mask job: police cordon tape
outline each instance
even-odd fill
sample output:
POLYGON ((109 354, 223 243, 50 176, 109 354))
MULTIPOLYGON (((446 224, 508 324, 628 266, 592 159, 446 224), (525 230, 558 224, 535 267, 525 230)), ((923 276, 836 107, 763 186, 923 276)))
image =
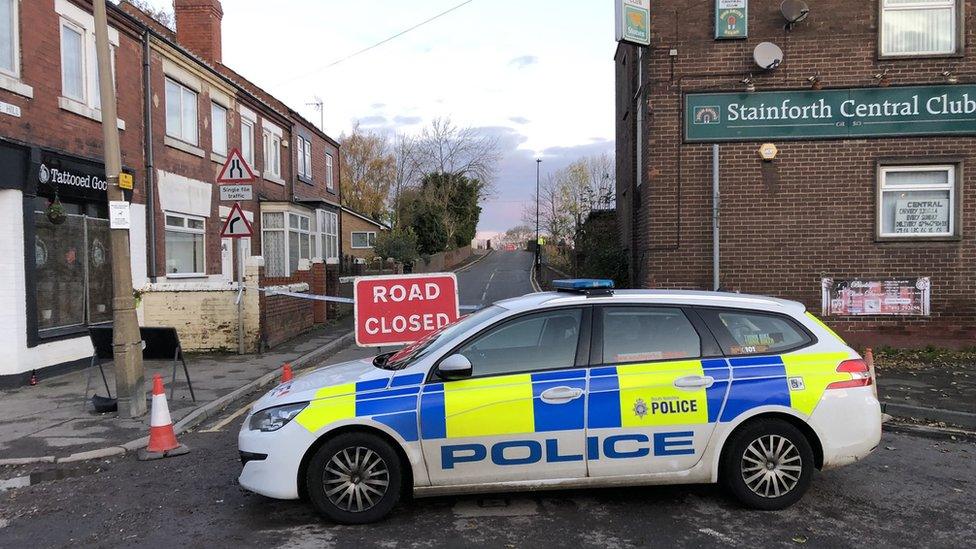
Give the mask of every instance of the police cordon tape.
MULTIPOLYGON (((273 288, 249 287, 249 289, 256 289, 259 291, 264 292, 269 296, 285 296, 295 298, 354 305, 356 301, 351 298, 294 292, 281 290, 273 288)), ((463 311, 476 311, 485 307, 481 305, 462 305, 458 308, 463 311)))

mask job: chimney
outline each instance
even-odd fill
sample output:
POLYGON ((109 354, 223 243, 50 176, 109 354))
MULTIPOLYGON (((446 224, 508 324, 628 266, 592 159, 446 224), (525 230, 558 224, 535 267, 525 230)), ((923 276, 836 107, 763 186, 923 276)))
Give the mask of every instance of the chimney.
POLYGON ((222 48, 221 25, 223 11, 219 0, 174 0, 174 7, 177 31, 177 41, 212 65, 219 65, 222 61, 222 48))

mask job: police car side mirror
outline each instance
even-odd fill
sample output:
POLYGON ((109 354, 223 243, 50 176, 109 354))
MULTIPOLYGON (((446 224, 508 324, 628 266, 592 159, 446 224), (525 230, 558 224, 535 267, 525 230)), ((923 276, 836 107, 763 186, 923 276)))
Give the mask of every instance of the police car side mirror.
POLYGON ((460 354, 454 354, 441 361, 437 368, 437 374, 441 379, 449 381, 454 380, 458 380, 471 377, 472 373, 472 364, 466 357, 460 354))

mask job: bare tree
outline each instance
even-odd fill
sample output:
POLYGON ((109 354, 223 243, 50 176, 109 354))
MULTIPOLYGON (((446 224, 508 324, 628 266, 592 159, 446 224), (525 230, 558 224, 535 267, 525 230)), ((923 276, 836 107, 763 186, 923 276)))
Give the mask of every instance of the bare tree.
POLYGON ((385 217, 390 190, 396 179, 396 160, 387 136, 361 129, 357 123, 350 134, 341 136, 340 161, 340 179, 343 205, 374 218, 385 217))
POLYGON ((175 32, 175 17, 173 13, 165 8, 155 6, 147 0, 118 0, 118 3, 127 3, 135 7, 143 12, 159 23, 171 30, 175 32))
MULTIPOLYGON (((558 176, 560 172, 556 174, 550 174, 540 186, 538 204, 540 232, 548 236, 550 240, 556 243, 569 240, 571 236, 573 219, 568 210, 568 197, 564 183, 558 176)), ((536 221, 536 196, 533 194, 533 201, 525 206, 522 217, 523 223, 534 228, 536 221)))
POLYGON ((403 190, 413 185, 417 182, 420 169, 417 150, 417 142, 415 138, 402 134, 395 134, 392 146, 392 152, 395 162, 391 203, 393 214, 393 226, 398 228, 400 221, 400 200, 403 190))
POLYGON ((436 118, 428 127, 424 128, 416 142, 418 163, 421 177, 436 173, 452 174, 479 180, 484 185, 483 196, 489 196, 497 164, 500 159, 497 138, 483 133, 473 128, 459 128, 448 118, 436 118))

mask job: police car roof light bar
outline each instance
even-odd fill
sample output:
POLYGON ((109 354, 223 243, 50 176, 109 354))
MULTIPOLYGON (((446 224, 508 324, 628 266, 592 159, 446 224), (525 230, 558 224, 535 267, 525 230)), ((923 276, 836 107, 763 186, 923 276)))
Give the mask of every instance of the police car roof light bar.
POLYGON ((614 284, 613 280, 603 279, 570 279, 566 280, 557 280, 553 281, 553 286, 556 291, 582 294, 588 296, 604 296, 613 294, 614 284))

